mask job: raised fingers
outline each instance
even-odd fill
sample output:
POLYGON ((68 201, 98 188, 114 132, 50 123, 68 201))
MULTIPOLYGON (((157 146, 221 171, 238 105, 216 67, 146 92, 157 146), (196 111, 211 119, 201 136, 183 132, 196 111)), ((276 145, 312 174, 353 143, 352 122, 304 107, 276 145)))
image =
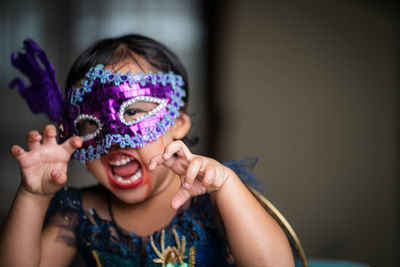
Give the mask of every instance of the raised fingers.
POLYGON ((163 159, 166 160, 170 159, 175 153, 182 157, 186 158, 190 162, 192 158, 192 154, 185 144, 180 140, 178 140, 173 142, 172 142, 167 145, 164 150, 163 159))
POLYGON ((183 205, 186 201, 190 199, 191 195, 189 191, 183 188, 180 188, 176 195, 173 198, 170 204, 173 209, 177 209, 183 205))
POLYGON ((42 138, 38 131, 34 130, 28 133, 26 137, 26 142, 29 150, 35 149, 41 145, 40 142, 42 138))
POLYGON ((161 165, 164 161, 163 156, 162 154, 159 154, 155 156, 150 160, 148 167, 148 168, 150 171, 154 170, 157 166, 161 165))
MULTIPOLYGON (((176 163, 177 158, 185 159, 187 162, 191 162, 190 161, 193 156, 193 155, 187 147, 182 141, 178 140, 170 143, 166 145, 164 149, 163 154, 160 154, 153 157, 150 161, 148 166, 149 170, 153 170, 158 166, 162 164, 170 168, 173 167, 174 163, 176 163), (175 155, 179 156, 175 158, 175 155)), ((183 172, 185 171, 181 169, 182 166, 178 167, 180 168, 175 168, 174 171, 183 172)), ((183 168, 186 170, 186 167, 183 168)), ((177 167, 179 166, 174 166, 177 167)))
POLYGON ((57 132, 56 129, 54 125, 46 125, 43 131, 43 144, 54 144, 58 143, 56 141, 57 132))
POLYGON ((68 139, 60 145, 70 154, 72 154, 76 149, 81 147, 82 145, 82 140, 79 136, 75 136, 68 139))
POLYGON ((189 189, 198 175, 203 166, 203 162, 202 158, 198 157, 194 157, 196 158, 193 158, 188 167, 186 172, 186 176, 183 182, 183 187, 187 189, 189 189))
POLYGON ((11 153, 14 158, 18 160, 26 153, 24 150, 24 149, 17 145, 13 145, 11 148, 11 153))
POLYGON ((206 166, 205 171, 204 177, 203 177, 202 181, 202 185, 206 188, 212 185, 213 182, 216 176, 216 169, 214 165, 209 164, 209 165, 206 166))

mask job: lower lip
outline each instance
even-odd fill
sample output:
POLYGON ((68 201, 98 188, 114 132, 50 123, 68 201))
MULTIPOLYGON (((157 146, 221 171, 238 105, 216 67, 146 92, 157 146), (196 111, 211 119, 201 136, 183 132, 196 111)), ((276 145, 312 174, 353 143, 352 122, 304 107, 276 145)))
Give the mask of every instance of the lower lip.
POLYGON ((143 181, 143 173, 141 177, 134 181, 127 183, 121 183, 117 181, 112 172, 113 171, 109 171, 108 176, 112 184, 113 185, 119 189, 126 190, 135 188, 139 186, 143 181))
POLYGON ((130 182, 126 183, 122 183, 118 182, 112 171, 107 159, 105 160, 105 164, 107 171, 108 177, 111 185, 116 188, 118 189, 127 190, 135 188, 139 186, 140 186, 144 179, 145 170, 144 170, 143 166, 138 167, 142 170, 142 176, 137 179, 137 180, 130 182))

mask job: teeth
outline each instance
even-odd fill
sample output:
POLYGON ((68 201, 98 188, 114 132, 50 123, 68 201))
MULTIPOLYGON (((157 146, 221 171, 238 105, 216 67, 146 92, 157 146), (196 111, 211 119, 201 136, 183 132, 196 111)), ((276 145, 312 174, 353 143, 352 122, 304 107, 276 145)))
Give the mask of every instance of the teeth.
POLYGON ((130 179, 131 182, 132 180, 132 182, 137 180, 142 176, 142 172, 140 168, 130 179))
POLYGON ((140 168, 139 168, 137 172, 128 179, 123 179, 121 176, 114 174, 114 176, 118 182, 122 184, 126 184, 134 182, 139 179, 142 175, 142 172, 140 168))
POLYGON ((135 158, 124 158, 124 159, 116 161, 109 161, 109 165, 114 166, 121 166, 126 164, 132 161, 135 158))

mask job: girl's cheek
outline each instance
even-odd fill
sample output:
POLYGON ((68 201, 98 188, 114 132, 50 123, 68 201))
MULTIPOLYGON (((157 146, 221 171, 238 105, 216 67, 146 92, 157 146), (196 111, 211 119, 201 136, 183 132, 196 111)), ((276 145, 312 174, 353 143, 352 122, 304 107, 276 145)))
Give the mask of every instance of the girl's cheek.
POLYGON ((140 148, 139 149, 140 153, 147 156, 148 157, 147 161, 148 159, 147 163, 156 155, 163 153, 165 148, 165 136, 163 135, 157 140, 153 142, 146 144, 144 147, 140 148))
POLYGON ((142 184, 143 186, 147 186, 147 189, 145 195, 146 198, 149 197, 152 191, 152 178, 149 174, 146 166, 143 171, 143 180, 142 184))

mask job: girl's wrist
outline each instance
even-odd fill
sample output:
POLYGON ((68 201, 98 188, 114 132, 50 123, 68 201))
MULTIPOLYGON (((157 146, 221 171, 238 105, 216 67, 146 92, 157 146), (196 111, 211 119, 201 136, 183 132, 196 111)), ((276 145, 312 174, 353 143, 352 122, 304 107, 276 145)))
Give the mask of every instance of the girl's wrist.
POLYGON ((18 191, 18 195, 19 195, 24 198, 29 199, 36 202, 41 203, 46 203, 48 204, 52 198, 54 194, 40 194, 29 191, 27 188, 26 189, 22 183, 19 187, 18 191))
POLYGON ((230 169, 228 167, 224 167, 228 169, 227 170, 225 180, 222 186, 216 191, 211 193, 212 194, 213 194, 216 199, 217 199, 219 195, 222 195, 229 191, 232 187, 239 179, 235 172, 234 172, 230 169))

